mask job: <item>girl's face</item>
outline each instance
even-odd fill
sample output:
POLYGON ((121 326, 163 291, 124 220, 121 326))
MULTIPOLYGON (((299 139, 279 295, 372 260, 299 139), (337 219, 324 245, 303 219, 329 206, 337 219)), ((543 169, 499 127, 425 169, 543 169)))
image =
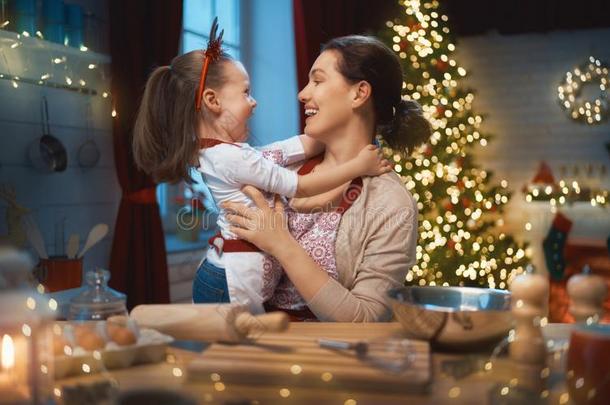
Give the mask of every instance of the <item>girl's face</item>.
POLYGON ((237 61, 232 61, 225 64, 223 73, 225 77, 226 83, 218 90, 218 97, 221 109, 221 113, 217 122, 229 135, 234 142, 245 142, 248 137, 248 129, 247 122, 256 106, 256 101, 250 94, 250 89, 249 76, 241 63, 237 61))
POLYGON ((309 82, 300 92, 298 96, 300 102, 304 103, 306 117, 304 132, 308 135, 321 140, 327 135, 344 126, 347 121, 353 116, 352 104, 353 98, 353 87, 337 69, 339 55, 334 51, 330 50, 322 52, 314 63, 309 74, 309 82))

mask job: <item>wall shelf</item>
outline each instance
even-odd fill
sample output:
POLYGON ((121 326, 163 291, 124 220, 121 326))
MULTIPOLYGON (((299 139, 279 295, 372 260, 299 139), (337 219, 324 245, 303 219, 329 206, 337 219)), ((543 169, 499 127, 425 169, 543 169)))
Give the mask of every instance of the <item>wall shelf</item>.
POLYGON ((37 37, 30 37, 4 30, 0 30, 0 79, 11 81, 16 89, 22 83, 68 90, 90 95, 100 95, 105 98, 109 95, 110 81, 109 71, 111 59, 108 55, 91 52, 85 48, 79 49, 47 41, 37 37))
POLYGON ((85 86, 81 86, 79 87, 66 84, 53 82, 48 80, 39 80, 27 78, 0 73, 0 80, 7 80, 13 82, 13 86, 19 86, 20 83, 23 83, 48 87, 67 90, 85 94, 94 95, 98 94, 97 90, 89 88, 85 86))

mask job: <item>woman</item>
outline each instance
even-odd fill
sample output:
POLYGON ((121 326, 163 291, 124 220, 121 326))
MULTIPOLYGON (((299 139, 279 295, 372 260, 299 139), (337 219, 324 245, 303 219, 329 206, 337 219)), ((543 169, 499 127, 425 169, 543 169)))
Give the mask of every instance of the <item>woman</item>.
MULTIPOLYGON (((269 208, 260 191, 248 186, 244 190, 257 204, 258 209, 249 209, 237 203, 227 203, 222 206, 233 213, 227 216, 237 236, 254 244, 275 258, 269 265, 282 267, 285 275, 266 308, 285 310, 295 319, 350 322, 371 322, 391 319, 391 309, 387 293, 392 288, 401 286, 409 268, 415 263, 418 215, 415 201, 394 172, 382 176, 357 179, 328 193, 319 201, 330 200, 334 203, 318 211, 314 200, 292 199, 286 210, 278 197, 274 208, 269 208), (314 211, 309 213, 297 212, 305 209, 314 211)), ((329 172, 338 165, 353 157, 379 133, 393 150, 410 151, 427 140, 430 135, 430 126, 417 103, 400 99, 403 80, 400 63, 395 54, 377 39, 361 36, 348 36, 334 39, 326 44, 310 71, 308 85, 298 94, 307 115, 305 133, 323 143, 326 149, 321 159, 309 161, 298 170, 302 175, 310 171, 329 172)))

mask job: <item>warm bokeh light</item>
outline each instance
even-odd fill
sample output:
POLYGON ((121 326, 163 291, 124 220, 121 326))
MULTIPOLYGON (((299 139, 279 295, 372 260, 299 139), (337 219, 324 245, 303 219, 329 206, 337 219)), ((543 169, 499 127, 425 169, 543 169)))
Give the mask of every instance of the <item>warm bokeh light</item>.
POLYGON ((419 241, 417 249, 417 263, 406 275, 406 283, 420 285, 471 285, 506 288, 514 276, 522 272, 529 261, 528 250, 500 229, 505 224, 501 214, 511 195, 506 179, 498 185, 491 183, 491 175, 474 162, 473 151, 488 145, 489 136, 482 127, 483 116, 473 111, 474 93, 458 87, 458 81, 468 75, 468 69, 461 66, 454 56, 455 46, 449 25, 449 18, 440 12, 438 1, 407 0, 403 2, 405 14, 386 22, 386 31, 380 36, 399 56, 404 71, 403 100, 417 100, 422 106, 425 115, 431 123, 433 132, 429 143, 413 151, 411 158, 391 149, 380 140, 387 158, 393 162, 394 169, 414 197, 420 214, 419 241))

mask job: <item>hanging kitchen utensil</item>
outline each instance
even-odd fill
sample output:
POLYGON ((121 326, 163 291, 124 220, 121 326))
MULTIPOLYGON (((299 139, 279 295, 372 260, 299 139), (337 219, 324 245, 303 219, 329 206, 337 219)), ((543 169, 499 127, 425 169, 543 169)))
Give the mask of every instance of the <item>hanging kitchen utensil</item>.
POLYGON ((78 255, 77 258, 81 258, 87 251, 104 237, 107 235, 109 229, 108 225, 102 223, 94 226, 89 233, 84 247, 78 255))
POLYGON ((48 172, 63 172, 67 167, 67 153, 65 148, 61 141, 50 133, 48 106, 47 99, 43 95, 41 106, 41 118, 43 135, 33 141, 29 148, 28 152, 30 160, 34 167, 40 170, 48 172))
POLYGON ((93 117, 91 104, 89 101, 86 106, 86 129, 88 138, 79 148, 77 157, 79 165, 84 168, 91 168, 97 165, 101 156, 100 151, 96 143, 92 132, 93 130, 93 117))

